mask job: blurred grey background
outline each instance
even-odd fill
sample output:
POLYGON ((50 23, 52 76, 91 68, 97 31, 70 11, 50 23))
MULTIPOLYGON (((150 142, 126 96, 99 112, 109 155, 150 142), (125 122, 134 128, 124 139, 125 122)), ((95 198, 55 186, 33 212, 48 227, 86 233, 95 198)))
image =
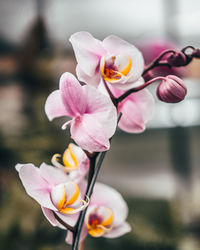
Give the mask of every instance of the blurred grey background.
MULTIPOLYGON (((24 163, 31 162, 37 165, 44 161, 49 163, 53 153, 62 153, 70 141, 69 133, 60 129, 60 121, 48 122, 43 109, 45 101, 50 92, 57 88, 60 75, 66 71, 75 73, 76 62, 69 39, 70 35, 78 31, 89 31, 95 37, 101 40, 110 34, 114 34, 136 45, 143 51, 146 63, 148 63, 163 50, 169 48, 181 48, 189 44, 200 48, 200 0, 100 0, 34 0, 0 0, 0 174, 0 250, 36 250, 71 249, 64 244, 65 232, 59 229, 53 228, 44 218, 39 206, 30 198, 26 195, 13 166, 19 162, 24 163)), ((179 68, 169 73, 167 68, 155 71, 157 75, 175 73, 184 79, 188 88, 187 98, 183 102, 174 105, 158 102, 155 95, 156 85, 149 88, 155 97, 156 103, 152 121, 148 124, 146 132, 139 134, 127 134, 119 130, 112 141, 111 150, 107 155, 99 176, 99 180, 119 190, 128 202, 129 208, 129 220, 134 230, 129 234, 116 240, 96 239, 88 238, 85 245, 85 249, 131 249, 150 250, 155 249, 200 250, 200 156, 199 152, 200 140, 200 61, 194 60, 190 65, 183 69, 179 68)))

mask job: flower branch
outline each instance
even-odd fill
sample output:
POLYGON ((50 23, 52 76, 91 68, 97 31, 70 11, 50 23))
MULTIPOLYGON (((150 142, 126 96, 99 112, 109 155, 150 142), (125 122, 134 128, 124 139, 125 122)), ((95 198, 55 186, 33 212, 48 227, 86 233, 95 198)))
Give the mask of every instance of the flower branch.
POLYGON ((77 145, 70 143, 63 155, 55 154, 52 158, 53 167, 44 163, 38 168, 32 164, 17 164, 16 169, 27 193, 41 205, 42 212, 52 225, 64 229, 68 228, 66 242, 72 245, 72 250, 78 250, 79 246, 83 249, 84 240, 88 234, 94 237, 102 237, 113 238, 118 237, 130 231, 131 227, 126 221, 128 213, 127 205, 119 192, 104 184, 96 183, 97 178, 106 154, 110 147, 111 140, 116 131, 117 126, 124 131, 132 133, 144 132, 147 122, 151 119, 153 110, 154 100, 150 92, 145 88, 154 82, 160 81, 157 90, 157 96, 161 101, 173 103, 183 100, 187 92, 187 88, 181 79, 173 75, 163 76, 152 78, 148 72, 159 66, 176 67, 186 66, 195 58, 200 58, 200 50, 188 45, 180 51, 171 49, 164 51, 144 69, 144 60, 141 52, 133 45, 117 37, 112 35, 100 42, 87 32, 77 32, 71 36, 70 41, 73 47, 77 61, 77 79, 71 73, 65 72, 60 79, 59 88, 51 93, 48 97, 45 104, 45 111, 49 121, 62 116, 67 118, 61 129, 66 129, 69 125, 71 136, 77 145), (99 91, 103 80, 105 94, 99 91), (87 84, 82 86, 79 81, 87 84), (87 183, 84 179, 88 176, 87 183))

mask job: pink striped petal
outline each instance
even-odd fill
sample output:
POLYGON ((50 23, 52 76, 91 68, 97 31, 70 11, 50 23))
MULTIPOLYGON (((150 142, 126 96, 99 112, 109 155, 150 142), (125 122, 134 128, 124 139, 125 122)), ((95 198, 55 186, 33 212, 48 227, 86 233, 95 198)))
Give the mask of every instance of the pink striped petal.
POLYGON ((106 135, 102 126, 98 121, 93 118, 93 115, 85 114, 81 117, 78 117, 72 121, 71 128, 71 134, 73 139, 81 148, 90 152, 97 152, 104 151, 108 150, 110 146, 109 139, 106 135))
POLYGON ((63 74, 60 79, 60 88, 62 100, 65 107, 68 113, 73 117, 77 115, 83 114, 85 112, 86 102, 85 97, 83 92, 82 87, 77 79, 70 73, 67 72, 63 74))
POLYGON ((61 98, 61 94, 60 90, 55 90, 57 91, 53 91, 48 97, 45 104, 45 112, 49 120, 52 121, 54 118, 62 116, 71 116, 71 113, 67 111, 63 103, 61 98))
POLYGON ((19 176, 28 195, 30 196, 37 201, 40 205, 50 209, 56 210, 56 209, 53 205, 50 198, 50 187, 48 183, 45 179, 42 178, 39 168, 36 167, 32 164, 24 164, 19 170, 19 176))
POLYGON ((99 65, 101 56, 105 54, 105 50, 102 45, 102 42, 101 42, 93 37, 90 33, 86 32, 78 32, 74 34, 69 39, 72 44, 75 54, 77 62, 79 66, 87 75, 92 76, 94 75, 99 65))
POLYGON ((88 86, 83 86, 83 89, 87 98, 87 104, 86 111, 87 113, 92 115, 92 118, 96 120, 101 124, 103 124, 103 128, 108 138, 112 137, 115 132, 117 125, 117 111, 110 98, 111 97, 106 96, 96 89, 92 87, 88 86))

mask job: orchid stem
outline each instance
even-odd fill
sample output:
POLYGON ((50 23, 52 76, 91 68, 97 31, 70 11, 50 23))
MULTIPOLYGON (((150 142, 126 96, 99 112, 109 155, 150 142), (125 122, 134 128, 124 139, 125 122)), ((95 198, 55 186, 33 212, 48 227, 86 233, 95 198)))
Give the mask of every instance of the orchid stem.
POLYGON ((159 61, 167 54, 171 53, 175 54, 177 52, 174 50, 170 49, 168 50, 163 51, 157 58, 156 58, 145 68, 142 75, 143 75, 149 71, 150 70, 158 66, 166 66, 171 67, 168 63, 164 61, 162 62, 159 61))
MULTIPOLYGON (((74 238, 72 248, 72 250, 78 250, 80 235, 81 233, 84 220, 87 211, 87 207, 85 210, 80 213, 79 218, 77 224, 76 231, 74 233, 74 238)), ((90 198, 91 198, 93 191, 94 186, 96 182, 97 177, 102 164, 104 158, 107 152, 108 151, 103 151, 100 156, 92 179, 91 182, 88 187, 88 191, 86 195, 90 198)))
POLYGON ((116 97, 115 97, 110 89, 107 84, 105 80, 103 78, 103 82, 106 89, 115 107, 117 107, 116 97))
POLYGON ((164 80, 166 78, 161 76, 159 77, 153 78, 153 79, 147 82, 142 85, 135 88, 133 88, 127 91, 119 97, 116 100, 117 104, 118 103, 124 100, 126 97, 135 92, 137 92, 145 88, 156 81, 160 80, 164 80))
POLYGON ((86 195, 88 192, 88 190, 94 174, 95 172, 96 158, 97 160, 98 153, 95 153, 93 157, 89 158, 90 162, 88 177, 88 186, 87 184, 86 195))

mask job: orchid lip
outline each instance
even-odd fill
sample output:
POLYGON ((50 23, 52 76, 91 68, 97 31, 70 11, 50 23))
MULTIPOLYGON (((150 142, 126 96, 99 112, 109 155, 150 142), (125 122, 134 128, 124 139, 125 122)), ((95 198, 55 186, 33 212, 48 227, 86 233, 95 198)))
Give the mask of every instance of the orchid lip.
POLYGON ((77 208, 67 207, 63 209, 60 209, 59 212, 67 214, 75 214, 79 212, 84 210, 89 204, 90 200, 88 196, 86 196, 86 200, 80 200, 77 202, 82 203, 80 202, 84 203, 79 207, 77 208))
POLYGON ((65 214, 75 214, 85 209, 88 205, 90 201, 89 197, 87 196, 86 195, 86 200, 82 200, 82 199, 77 201, 77 200, 79 196, 79 189, 78 185, 74 182, 69 182, 61 184, 60 184, 56 186, 52 189, 51 196, 52 201, 55 207, 57 208, 58 212, 65 214))
MULTIPOLYGON (((132 75, 127 76, 131 69, 132 65, 132 61, 130 57, 128 56, 127 55, 128 61, 128 62, 126 66, 120 71, 116 69, 113 68, 113 66, 109 68, 106 67, 106 63, 105 56, 103 58, 103 65, 101 67, 101 73, 103 77, 104 80, 110 83, 113 83, 120 80, 125 80, 129 79, 132 75)), ((114 59, 115 61, 116 57, 112 57, 113 65, 114 63, 114 59)))
POLYGON ((73 167, 73 166, 71 167, 67 166, 67 167, 61 164, 58 160, 58 159, 62 157, 61 154, 54 154, 51 160, 52 164, 56 167, 60 168, 61 169, 65 171, 63 172, 67 172, 67 173, 78 169, 78 167, 73 167))
POLYGON ((72 149, 72 143, 70 143, 68 147, 63 154, 63 158, 60 154, 54 154, 51 160, 52 164, 56 167, 60 168, 61 169, 65 171, 63 172, 67 172, 67 173, 78 169, 78 167, 79 163, 77 158, 72 149), (62 165, 59 161, 59 158, 61 158, 61 156, 63 160, 63 164, 62 165))
POLYGON ((113 224, 112 226, 113 220, 113 213, 111 209, 106 207, 95 207, 91 213, 87 217, 86 225, 87 225, 88 232, 91 236, 95 237, 99 237, 113 229, 113 224), (97 213, 99 213, 100 209, 103 209, 106 214, 107 214, 106 219, 105 217, 97 213))

